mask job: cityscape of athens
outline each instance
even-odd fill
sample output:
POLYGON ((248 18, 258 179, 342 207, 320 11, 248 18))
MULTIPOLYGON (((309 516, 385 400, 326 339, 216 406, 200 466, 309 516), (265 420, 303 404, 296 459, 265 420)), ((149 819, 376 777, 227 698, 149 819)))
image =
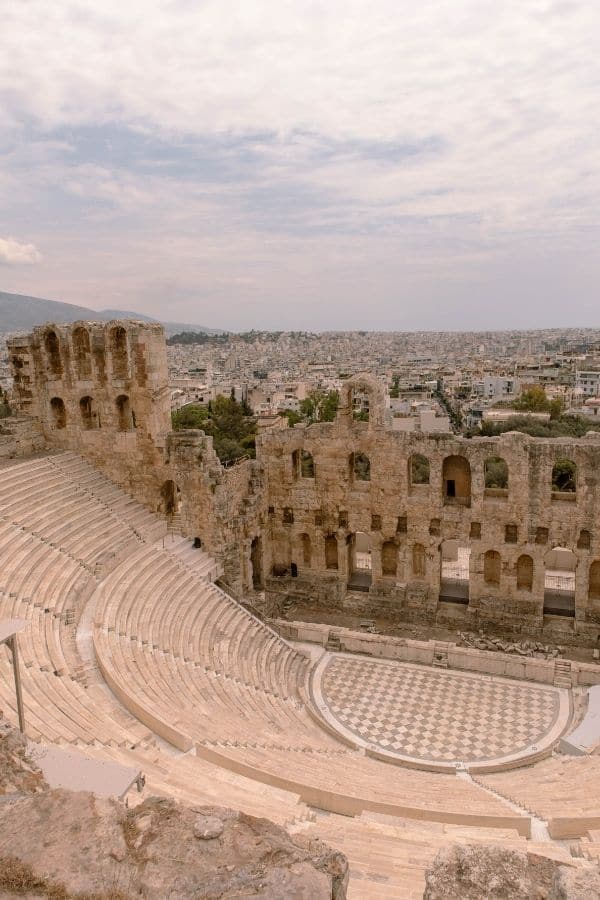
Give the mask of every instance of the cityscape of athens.
POLYGON ((110 0, 6 0, 0 17, 0 900, 600 900, 600 207, 599 8, 587 0, 451 0, 301 3, 110 0))

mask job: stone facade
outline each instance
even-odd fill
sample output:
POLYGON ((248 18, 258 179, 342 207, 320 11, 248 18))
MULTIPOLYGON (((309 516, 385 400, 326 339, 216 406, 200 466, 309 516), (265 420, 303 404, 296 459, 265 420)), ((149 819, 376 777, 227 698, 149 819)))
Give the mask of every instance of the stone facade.
POLYGON ((185 535, 200 537, 209 553, 223 564, 226 582, 236 595, 265 587, 268 612, 275 615, 290 598, 315 601, 326 607, 385 613, 400 621, 467 621, 468 627, 499 626, 527 634, 556 633, 563 640, 597 641, 600 630, 600 532, 596 524, 600 501, 600 436, 592 433, 583 439, 536 439, 514 432, 495 438, 468 439, 449 434, 421 434, 396 432, 384 425, 384 399, 380 382, 364 374, 346 382, 336 422, 269 430, 257 438, 257 458, 224 469, 214 451, 211 438, 198 431, 171 432, 165 338, 160 325, 128 321, 42 326, 9 342, 19 412, 33 418, 46 447, 77 450, 149 507, 177 519, 185 535), (572 469, 565 490, 553 490, 553 468, 567 460, 572 469), (355 399, 368 397, 369 422, 356 420, 355 399), (492 460, 497 482, 486 488, 486 471, 492 460))
MULTIPOLYGON (((186 535, 200 537, 208 552, 224 565, 226 583, 239 595, 251 583, 250 548, 260 529, 259 502, 260 470, 251 459, 225 470, 212 448, 212 439, 199 431, 171 432, 170 403, 166 349, 162 325, 127 320, 123 321, 50 324, 34 328, 33 333, 12 338, 8 343, 14 382, 14 392, 19 413, 33 424, 34 438, 22 442, 21 454, 45 448, 76 450, 148 507, 175 520, 186 535)), ((6 455, 19 454, 19 444, 7 436, 6 455)))
MULTIPOLYGON (((331 607, 357 608, 363 612, 385 612, 405 621, 443 621, 464 617, 474 625, 499 625, 532 634, 538 632, 577 633, 596 640, 600 629, 600 594, 597 581, 600 565, 600 534, 596 525, 600 501, 600 437, 594 433, 581 440, 531 438, 518 432, 495 438, 469 439, 448 434, 423 435, 396 433, 382 425, 380 385, 366 376, 347 383, 336 422, 269 433, 260 437, 258 455, 263 466, 268 517, 264 552, 270 612, 276 613, 285 598, 312 599, 331 607), (545 576, 558 565, 553 549, 563 547, 574 571, 574 590, 560 588, 560 573, 556 576, 557 590, 548 589, 545 576), (458 543, 468 558, 468 578, 443 578, 442 564, 446 545, 450 558, 458 543), (559 460, 570 460, 576 468, 575 490, 557 491, 552 488, 553 468, 559 460), (506 488, 485 487, 485 461, 504 459, 509 474, 506 488), (352 418, 352 390, 372 391, 369 423, 352 418), (370 572, 361 570, 358 537, 370 550, 370 572), (417 454, 428 462, 416 472, 412 462, 417 454)), ((567 568, 564 583, 573 578, 567 568)))

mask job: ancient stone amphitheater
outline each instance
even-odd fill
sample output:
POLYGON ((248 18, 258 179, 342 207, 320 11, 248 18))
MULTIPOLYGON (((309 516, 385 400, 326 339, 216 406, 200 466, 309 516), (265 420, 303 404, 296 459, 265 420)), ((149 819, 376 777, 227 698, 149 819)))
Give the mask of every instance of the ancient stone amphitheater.
MULTIPOLYGON (((594 711, 587 687, 600 681, 600 667, 529 657, 525 659, 416 641, 378 642, 374 636, 338 632, 333 642, 327 628, 286 639, 238 602, 255 538, 248 522, 269 523, 269 509, 260 510, 258 462, 225 475, 202 434, 169 435, 164 410, 165 367, 159 329, 137 324, 85 326, 88 343, 75 344, 77 326, 40 330, 11 344, 22 414, 0 438, 0 620, 24 620, 18 639, 26 732, 33 741, 63 745, 100 761, 114 761, 145 773, 144 794, 163 794, 191 803, 235 807, 321 838, 347 853, 351 865, 350 898, 421 898, 425 869, 440 848, 464 840, 532 849, 555 859, 600 858, 600 759, 595 742, 571 742, 578 755, 560 753, 574 728, 589 727, 594 711), (118 344, 103 380, 100 333, 118 344), (189 504, 185 515, 163 486, 171 481, 189 504), (126 371, 117 371, 117 349, 127 351, 126 371), (128 403, 136 410, 132 427, 122 424, 128 403), (228 549, 240 544, 249 550, 233 561, 228 549), (85 422, 92 402, 98 408, 98 423, 85 422), (202 548, 192 542, 201 533, 202 548)), ((16 724, 17 715, 10 649, 0 644, 0 708, 16 724)))

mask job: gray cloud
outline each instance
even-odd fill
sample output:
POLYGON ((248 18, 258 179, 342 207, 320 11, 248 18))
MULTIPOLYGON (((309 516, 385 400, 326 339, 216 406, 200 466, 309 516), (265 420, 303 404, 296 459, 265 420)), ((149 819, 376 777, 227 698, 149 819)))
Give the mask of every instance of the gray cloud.
POLYGON ((227 3, 158 2, 150 12, 143 0, 98 5, 89 0, 32 1, 7 5, 0 42, 0 227, 44 246, 44 260, 34 267, 4 268, 5 288, 105 306, 121 304, 159 314, 166 298, 187 321, 196 302, 205 305, 201 320, 218 325, 363 326, 455 320, 454 326, 521 323, 526 314, 538 325, 562 315, 594 317, 593 291, 600 275, 596 249, 600 216, 600 175, 597 164, 599 59, 595 47, 600 11, 596 3, 535 0, 498 4, 492 0, 344 2, 290 5, 263 0, 227 11, 227 3))

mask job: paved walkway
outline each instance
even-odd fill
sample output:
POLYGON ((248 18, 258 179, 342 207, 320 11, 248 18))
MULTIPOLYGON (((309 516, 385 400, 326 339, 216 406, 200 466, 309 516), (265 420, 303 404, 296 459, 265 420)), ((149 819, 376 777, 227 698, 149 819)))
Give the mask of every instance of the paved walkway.
POLYGON ((397 662, 365 659, 361 657, 328 654, 321 661, 314 675, 313 690, 317 704, 330 723, 339 731, 359 745, 417 761, 439 763, 474 763, 536 753, 558 737, 570 717, 567 693, 552 687, 474 673, 462 673, 397 662))

